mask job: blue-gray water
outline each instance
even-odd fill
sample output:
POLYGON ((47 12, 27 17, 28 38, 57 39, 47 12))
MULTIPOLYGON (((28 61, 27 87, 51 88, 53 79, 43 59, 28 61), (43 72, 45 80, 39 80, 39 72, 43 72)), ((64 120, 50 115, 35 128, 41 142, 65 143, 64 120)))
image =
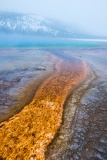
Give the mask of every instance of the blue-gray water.
POLYGON ((91 47, 100 47, 104 46, 103 47, 107 46, 107 42, 103 42, 89 41, 76 40, 67 38, 53 38, 41 37, 37 37, 28 35, 24 35, 10 34, 12 35, 8 34, 0 34, 0 48, 10 48, 15 47, 13 48, 20 47, 49 47, 66 47, 71 48, 69 47, 76 48, 80 48, 84 47, 82 48, 91 47))

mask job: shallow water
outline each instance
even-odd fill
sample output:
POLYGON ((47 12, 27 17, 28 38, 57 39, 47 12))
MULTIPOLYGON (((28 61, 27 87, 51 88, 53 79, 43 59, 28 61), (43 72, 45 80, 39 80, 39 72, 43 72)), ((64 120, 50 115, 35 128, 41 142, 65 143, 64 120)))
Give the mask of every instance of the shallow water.
POLYGON ((75 50, 63 51, 66 55, 70 56, 71 55, 75 55, 81 58, 86 60, 90 65, 91 66, 94 73, 93 77, 89 82, 85 82, 78 90, 73 93, 67 102, 65 106, 64 116, 62 125, 57 133, 55 138, 49 146, 47 150, 46 159, 49 160, 102 160, 106 160, 107 158, 107 49, 93 49, 95 50, 89 49, 91 50, 75 50))
POLYGON ((37 37, 36 35, 36 37, 32 35, 28 35, 12 34, 0 34, 0 36, 2 40, 1 42, 0 40, 0 48, 17 48, 15 47, 22 48, 20 47, 24 48, 29 47, 27 48, 37 47, 42 48, 40 47, 49 48, 54 48, 52 47, 59 48, 80 48, 83 47, 81 48, 93 47, 91 48, 96 47, 102 47, 107 46, 107 40, 86 40, 88 39, 84 40, 78 39, 62 38, 57 38, 41 37, 37 37))

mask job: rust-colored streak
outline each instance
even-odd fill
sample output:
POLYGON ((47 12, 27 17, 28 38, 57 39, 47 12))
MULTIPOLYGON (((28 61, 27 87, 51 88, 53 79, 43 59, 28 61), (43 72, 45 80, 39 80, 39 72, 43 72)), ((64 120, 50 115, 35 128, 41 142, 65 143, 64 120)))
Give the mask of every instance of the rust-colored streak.
POLYGON ((55 73, 51 76, 41 85, 36 93, 34 98, 32 102, 28 105, 18 114, 14 116, 6 122, 2 123, 1 122, 0 135, 0 143, 1 141, 0 150, 0 156, 4 158, 6 158, 6 160, 28 160, 26 159, 44 160, 45 158, 45 153, 47 145, 50 143, 61 124, 63 108, 63 105, 67 96, 69 93, 71 91, 86 78, 87 74, 88 74, 86 64, 80 60, 74 59, 74 63, 66 62, 68 61, 63 61, 61 60, 56 66, 56 73, 55 73))

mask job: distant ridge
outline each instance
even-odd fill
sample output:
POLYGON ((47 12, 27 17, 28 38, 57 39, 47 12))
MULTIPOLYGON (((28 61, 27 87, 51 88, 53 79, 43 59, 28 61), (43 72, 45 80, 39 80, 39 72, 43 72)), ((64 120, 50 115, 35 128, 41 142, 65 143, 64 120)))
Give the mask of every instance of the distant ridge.
POLYGON ((49 19, 39 16, 32 14, 25 14, 9 12, 0 12, 0 33, 4 33, 9 34, 7 33, 24 34, 28 34, 38 36, 52 37, 67 38, 85 38, 85 35, 81 34, 82 33, 77 33, 77 31, 71 27, 69 27, 66 25, 57 21, 50 19, 49 19))

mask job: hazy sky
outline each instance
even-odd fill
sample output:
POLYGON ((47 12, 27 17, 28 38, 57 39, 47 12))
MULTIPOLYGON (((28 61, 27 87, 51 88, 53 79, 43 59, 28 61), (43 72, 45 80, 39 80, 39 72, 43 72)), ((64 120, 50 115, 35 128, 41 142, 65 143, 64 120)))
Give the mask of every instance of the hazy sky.
POLYGON ((0 11, 12 11, 26 13, 35 13, 35 14, 56 19, 66 22, 70 24, 73 24, 77 26, 81 27, 85 30, 94 33, 92 34, 105 35, 107 36, 107 0, 0 0, 0 11))

